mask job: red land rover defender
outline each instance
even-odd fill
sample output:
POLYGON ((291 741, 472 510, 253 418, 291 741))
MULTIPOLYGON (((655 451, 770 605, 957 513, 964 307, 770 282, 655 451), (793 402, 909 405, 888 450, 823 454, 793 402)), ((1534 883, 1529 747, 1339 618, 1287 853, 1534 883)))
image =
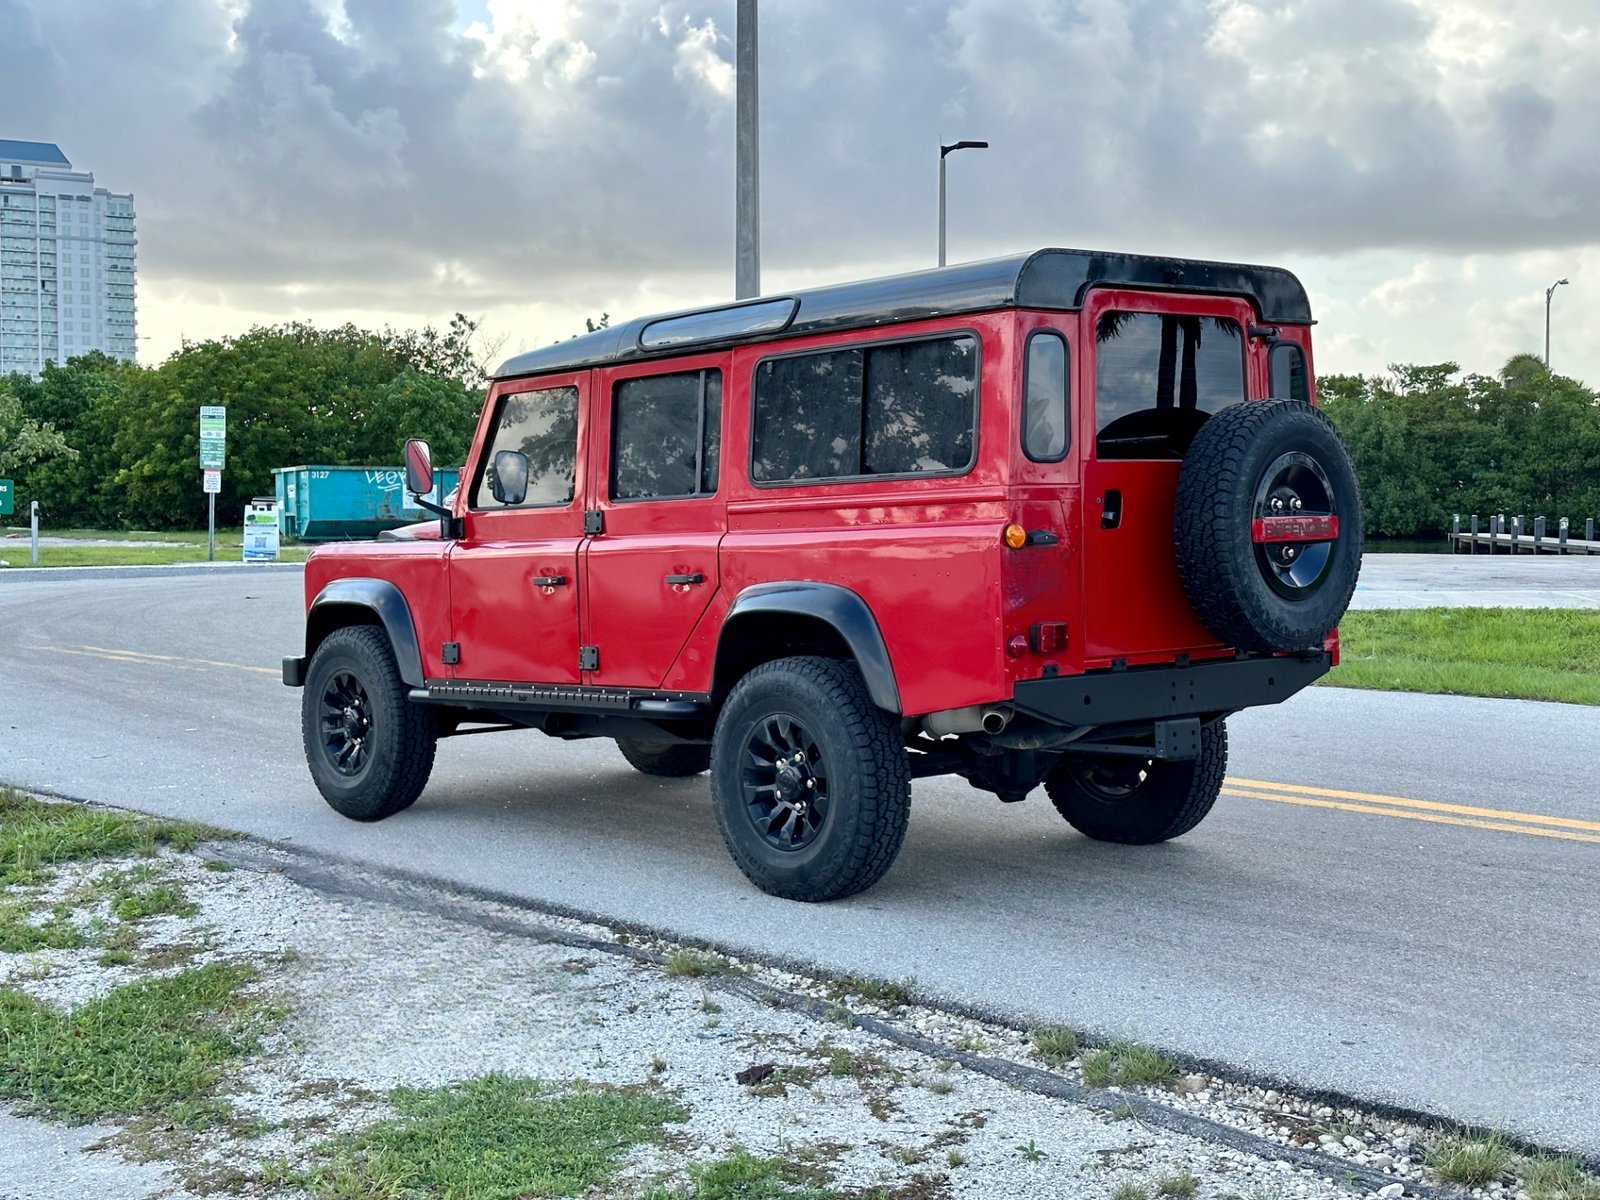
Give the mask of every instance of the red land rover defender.
MULTIPOLYGON (((1227 714, 1286 699, 1336 662, 1336 627, 1357 582, 1362 534, 1357 482, 1340 438, 1313 404, 1309 301, 1292 274, 1270 268, 1047 248, 1036 253, 633 321, 512 358, 493 380, 455 503, 439 509, 440 537, 320 548, 307 562, 305 653, 284 661, 284 682, 303 687, 303 737, 313 780, 335 810, 360 821, 389 817, 412 804, 426 785, 440 736, 526 726, 563 739, 611 737, 638 770, 679 777, 710 770, 715 814, 734 862, 763 891, 803 900, 838 899, 873 885, 892 864, 906 832, 912 779, 950 773, 1015 802, 1042 784, 1061 815, 1090 838, 1148 844, 1185 834, 1210 810, 1225 775, 1227 714)), ((428 446, 407 443, 412 491, 432 486, 428 446)))

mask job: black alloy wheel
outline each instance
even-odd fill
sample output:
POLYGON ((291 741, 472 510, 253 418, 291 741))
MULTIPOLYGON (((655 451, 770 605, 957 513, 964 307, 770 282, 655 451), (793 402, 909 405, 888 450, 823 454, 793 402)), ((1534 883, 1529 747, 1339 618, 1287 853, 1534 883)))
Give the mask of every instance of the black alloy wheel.
POLYGON ((1304 600, 1326 580, 1338 531, 1338 505, 1326 471, 1312 455, 1296 451, 1283 454, 1268 466, 1257 485, 1252 524, 1252 540, 1264 580, 1279 595, 1291 601, 1304 600))
POLYGON ((757 719, 746 733, 743 770, 739 782, 747 816, 758 835, 771 847, 783 851, 802 850, 814 842, 825 825, 829 807, 828 774, 822 748, 800 720, 784 712, 757 719))
POLYGON ((359 777, 372 757, 369 736, 372 730, 372 718, 370 701, 358 678, 349 671, 340 671, 330 677, 323 691, 321 721, 323 751, 332 769, 344 777, 359 777))

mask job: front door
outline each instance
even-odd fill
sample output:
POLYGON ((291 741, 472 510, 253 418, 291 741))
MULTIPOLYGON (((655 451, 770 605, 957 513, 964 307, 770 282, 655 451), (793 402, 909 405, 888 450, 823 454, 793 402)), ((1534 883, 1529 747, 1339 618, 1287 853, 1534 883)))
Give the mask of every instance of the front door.
POLYGON ((723 384, 727 355, 674 360, 668 372, 660 366, 603 371, 596 374, 597 427, 610 433, 592 457, 589 486, 603 517, 603 531, 585 545, 584 641, 596 648, 597 667, 585 675, 584 682, 605 687, 659 688, 718 587, 718 547, 725 525, 725 506, 718 494, 723 384))
POLYGON ((463 472, 464 535, 449 552, 453 638, 460 648, 455 679, 548 683, 579 682, 580 546, 584 537, 583 499, 576 472, 584 439, 587 373, 522 384, 495 397, 490 435, 478 439, 486 448, 463 472), (527 494, 519 504, 508 504, 494 494, 490 469, 497 451, 518 450, 530 459, 527 494))
POLYGON ((1223 298, 1103 290, 1091 293, 1082 313, 1082 343, 1086 349, 1085 377, 1092 401, 1084 416, 1083 522, 1086 667, 1171 659, 1175 654, 1217 647, 1216 638, 1194 617, 1179 580, 1174 540, 1174 499, 1182 460, 1195 433, 1213 411, 1247 398, 1247 331, 1254 317, 1248 302, 1223 298))

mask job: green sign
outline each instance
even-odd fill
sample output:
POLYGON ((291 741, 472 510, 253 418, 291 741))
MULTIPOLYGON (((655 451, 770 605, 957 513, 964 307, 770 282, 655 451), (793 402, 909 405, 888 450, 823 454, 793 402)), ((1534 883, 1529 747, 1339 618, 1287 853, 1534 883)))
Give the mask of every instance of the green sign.
POLYGON ((226 411, 225 406, 201 406, 199 411, 200 431, 200 467, 209 470, 219 470, 225 467, 226 411))
POLYGON ((0 515, 12 515, 14 511, 14 492, 13 481, 9 479, 0 479, 0 515))

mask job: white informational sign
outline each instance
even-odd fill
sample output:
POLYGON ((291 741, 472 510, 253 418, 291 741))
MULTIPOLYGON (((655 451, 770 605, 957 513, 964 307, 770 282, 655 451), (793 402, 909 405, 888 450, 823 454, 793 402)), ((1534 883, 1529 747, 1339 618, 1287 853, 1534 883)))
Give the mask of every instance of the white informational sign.
POLYGON ((222 470, 217 469, 206 469, 203 473, 203 492, 207 494, 220 494, 222 470))
POLYGON ((258 497, 248 503, 245 510, 243 532, 243 561, 248 562, 268 562, 277 560, 279 553, 278 505, 275 497, 258 497))

